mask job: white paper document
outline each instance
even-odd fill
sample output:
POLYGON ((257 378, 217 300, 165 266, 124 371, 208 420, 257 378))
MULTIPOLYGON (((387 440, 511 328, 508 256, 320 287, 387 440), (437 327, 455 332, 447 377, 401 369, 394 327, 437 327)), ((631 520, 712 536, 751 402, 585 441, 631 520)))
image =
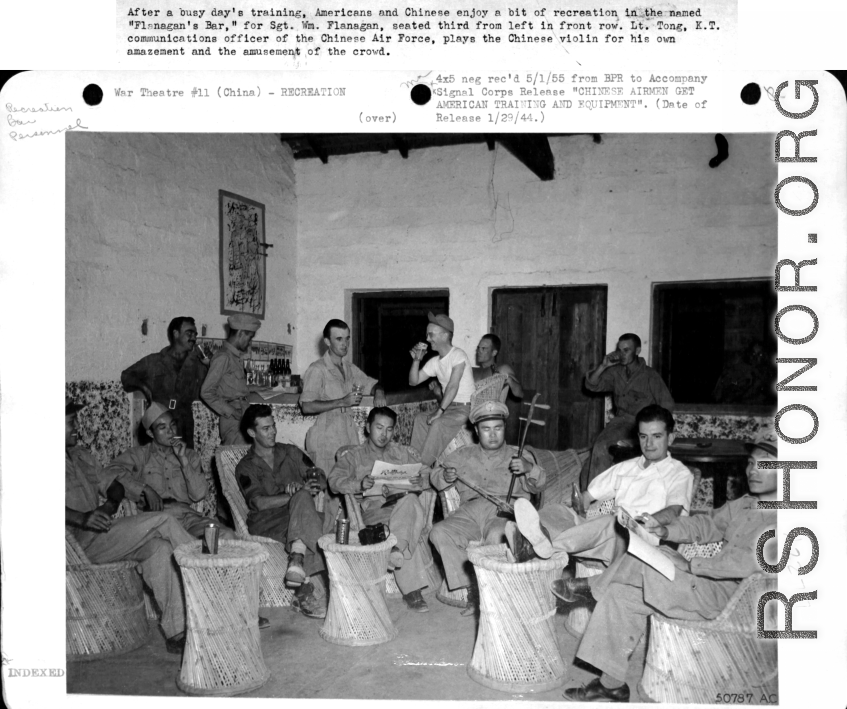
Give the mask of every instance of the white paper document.
POLYGON ((629 512, 621 507, 617 507, 617 522, 630 531, 627 551, 651 566, 670 580, 675 579, 675 567, 671 559, 658 549, 659 538, 646 531, 634 518, 629 512))
POLYGON ((364 497, 379 496, 383 495, 383 487, 387 486, 401 490, 416 490, 418 486, 412 483, 411 479, 419 474, 422 467, 420 463, 397 465, 381 461, 376 461, 370 475, 375 481, 375 485, 363 493, 364 497))

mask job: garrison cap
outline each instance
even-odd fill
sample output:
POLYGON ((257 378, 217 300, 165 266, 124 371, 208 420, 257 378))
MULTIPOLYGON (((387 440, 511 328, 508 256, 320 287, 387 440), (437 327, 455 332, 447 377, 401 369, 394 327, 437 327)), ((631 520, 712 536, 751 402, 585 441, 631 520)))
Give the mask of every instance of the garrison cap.
POLYGON ((778 456, 777 449, 777 437, 774 429, 770 427, 765 427, 757 433, 752 442, 745 443, 745 448, 751 453, 754 449, 758 448, 774 456, 778 456))
POLYGON ((434 315, 432 312, 428 312, 428 318, 429 322, 435 324, 452 333, 454 333, 454 324, 452 319, 445 314, 434 315))
POLYGON ((153 401, 147 408, 142 418, 142 425, 145 430, 149 429, 163 414, 168 412, 169 410, 157 402, 153 401))
POLYGON ((261 325, 261 321, 257 318, 249 314, 243 313, 237 313, 239 314, 230 315, 227 319, 229 327, 234 330, 242 330, 256 332, 261 325))
POLYGON ((509 412, 506 405, 497 401, 484 401, 473 407, 469 417, 472 425, 486 420, 495 419, 504 420, 508 418, 509 412))

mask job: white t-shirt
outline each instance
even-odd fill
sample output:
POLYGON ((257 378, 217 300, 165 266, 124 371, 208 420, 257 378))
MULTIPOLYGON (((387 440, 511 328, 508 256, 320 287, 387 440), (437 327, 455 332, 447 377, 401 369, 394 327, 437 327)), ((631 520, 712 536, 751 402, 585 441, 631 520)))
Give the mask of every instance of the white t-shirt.
POLYGON ((623 507, 632 514, 648 513, 652 514, 671 505, 681 505, 687 513, 690 507, 693 484, 693 476, 686 466, 669 455, 664 460, 653 463, 645 468, 643 456, 625 461, 610 468, 596 477, 588 486, 588 493, 596 500, 615 499, 615 505, 623 507))
POLYGON ((458 365, 464 363, 465 367, 460 382, 458 391, 452 403, 466 404, 470 402, 475 389, 471 364, 465 352, 454 346, 445 357, 436 356, 427 361, 422 370, 427 377, 436 376, 444 392, 450 379, 453 368, 458 365))

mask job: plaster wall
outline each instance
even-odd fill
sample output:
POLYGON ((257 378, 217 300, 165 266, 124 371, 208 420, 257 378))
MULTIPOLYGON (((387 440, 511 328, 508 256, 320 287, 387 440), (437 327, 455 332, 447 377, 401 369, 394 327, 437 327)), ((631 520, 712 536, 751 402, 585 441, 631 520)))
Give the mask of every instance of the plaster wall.
POLYGON ((265 319, 256 339, 296 345, 295 316, 297 241, 297 208, 293 159, 289 148, 281 144, 277 135, 145 134, 69 133, 66 137, 66 381, 79 380, 107 381, 119 379, 121 370, 141 357, 167 345, 167 323, 177 315, 193 315, 199 328, 206 323, 208 337, 225 337, 225 317, 220 314, 218 194, 220 188, 265 204, 266 241, 274 245, 267 259, 267 298, 265 319), (142 335, 142 320, 148 319, 147 335, 142 335))
POLYGON ((332 157, 326 166, 313 159, 296 163, 298 204, 297 321, 300 342, 295 352, 296 371, 302 372, 319 355, 320 331, 329 317, 349 317, 352 291, 445 288, 450 290, 450 313, 456 323, 455 344, 470 353, 490 323, 490 293, 493 288, 547 285, 608 284, 607 347, 612 350, 618 335, 629 330, 640 333, 649 359, 652 282, 772 276, 777 250, 777 219, 772 197, 776 176, 771 135, 728 135, 729 159, 714 170, 707 163, 716 152, 713 135, 603 135, 600 145, 587 136, 549 138, 556 165, 556 179, 543 183, 501 146, 490 152, 484 144, 413 151, 405 160, 397 153, 332 157))

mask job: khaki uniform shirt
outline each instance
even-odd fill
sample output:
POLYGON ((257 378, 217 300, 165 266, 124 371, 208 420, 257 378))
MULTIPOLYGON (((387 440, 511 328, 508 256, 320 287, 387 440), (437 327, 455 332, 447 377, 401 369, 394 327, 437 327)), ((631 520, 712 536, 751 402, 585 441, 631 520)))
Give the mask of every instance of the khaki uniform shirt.
MULTIPOLYGON (((381 506, 384 500, 381 496, 363 498, 362 493, 361 481, 371 473, 375 462, 380 461, 392 464, 401 465, 420 463, 421 459, 418 451, 408 446, 391 441, 381 451, 369 442, 347 451, 334 466, 328 477, 329 488, 337 494, 354 494, 365 501, 365 508, 381 506)), ((424 465, 420 471, 423 489, 428 488, 431 469, 424 465)))
POLYGON ((648 366, 643 358, 637 356, 627 375, 627 368, 621 365, 611 367, 603 372, 597 385, 592 385, 585 376, 585 386, 591 392, 612 392, 616 415, 626 415, 634 417, 645 406, 655 403, 673 412, 674 400, 658 372, 648 366))
POLYGON ((99 496, 104 495, 116 476, 108 472, 104 472, 99 464, 89 452, 79 447, 74 447, 66 450, 66 489, 65 506, 76 511, 85 513, 96 509, 99 505, 99 496))
POLYGON ((229 343, 225 341, 222 346, 214 355, 210 363, 209 371, 201 389, 201 397, 219 416, 240 420, 248 405, 247 401, 249 393, 243 362, 244 354, 229 343))
MULTIPOLYGON (((459 475, 478 487, 495 496, 506 498, 512 477, 508 467, 512 457, 517 455, 517 447, 505 445, 495 451, 487 451, 477 444, 462 447, 450 454, 444 461, 444 466, 456 468, 459 475)), ((525 476, 518 476, 513 492, 513 498, 521 497, 529 498, 530 494, 525 485, 526 478, 533 480, 539 488, 543 487, 546 479, 545 472, 525 449, 523 458, 532 464, 532 469, 525 476)), ((458 480, 455 484, 462 504, 481 496, 458 480)), ((443 480, 444 467, 436 466, 430 477, 433 486, 440 491, 451 486, 443 480)))
MULTIPOLYGON (((710 558, 695 557, 690 561, 691 572, 696 575, 719 579, 741 579, 762 571, 757 561, 756 550, 758 539, 765 530, 776 528, 776 510, 761 510, 757 508, 757 497, 745 495, 729 502, 721 507, 708 513, 678 518, 667 527, 669 541, 680 542, 706 543, 724 540, 724 545, 718 554, 710 558)), ((765 547, 776 541, 772 538, 765 547)))
POLYGON ((144 485, 149 485, 164 501, 171 500, 188 504, 204 499, 208 491, 208 483, 201 469, 200 457, 193 449, 185 449, 189 464, 188 469, 184 471, 173 449, 153 442, 144 446, 130 448, 112 461, 106 469, 106 473, 114 473, 118 480, 124 487, 126 495, 130 500, 137 502, 141 499, 144 485))

